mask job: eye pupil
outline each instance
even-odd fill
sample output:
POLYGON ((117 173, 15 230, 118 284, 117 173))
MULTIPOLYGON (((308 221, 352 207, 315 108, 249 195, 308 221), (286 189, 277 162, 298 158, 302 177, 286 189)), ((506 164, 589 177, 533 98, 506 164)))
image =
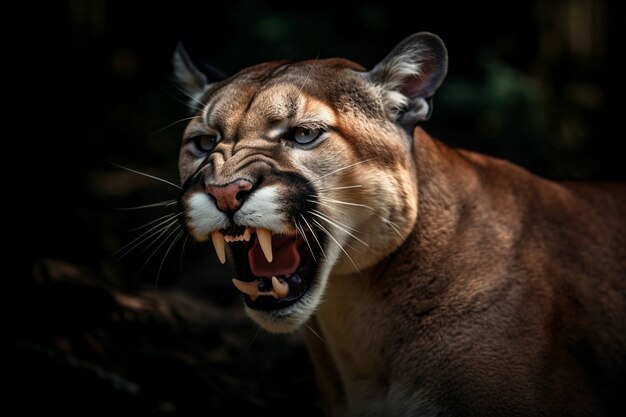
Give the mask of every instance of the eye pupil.
POLYGON ((215 135, 200 135, 192 138, 192 142, 197 151, 203 153, 207 153, 213 150, 218 141, 218 137, 215 135))
POLYGON ((324 129, 320 128, 313 129, 305 127, 300 127, 302 128, 297 128, 292 131, 292 135, 291 139, 300 144, 307 144, 312 142, 319 138, 324 132, 324 129))
POLYGON ((208 149, 212 147, 215 141, 215 138, 212 136, 203 136, 201 140, 201 147, 205 149, 208 149))

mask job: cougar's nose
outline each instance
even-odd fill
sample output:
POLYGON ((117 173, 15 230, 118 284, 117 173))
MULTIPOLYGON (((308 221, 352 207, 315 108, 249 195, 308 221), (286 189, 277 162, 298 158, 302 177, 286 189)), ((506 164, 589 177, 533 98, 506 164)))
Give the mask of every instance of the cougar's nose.
POLYGON ((252 182, 244 179, 240 179, 225 185, 206 185, 206 192, 215 198, 217 207, 224 212, 233 212, 238 210, 244 202, 253 186, 252 182))

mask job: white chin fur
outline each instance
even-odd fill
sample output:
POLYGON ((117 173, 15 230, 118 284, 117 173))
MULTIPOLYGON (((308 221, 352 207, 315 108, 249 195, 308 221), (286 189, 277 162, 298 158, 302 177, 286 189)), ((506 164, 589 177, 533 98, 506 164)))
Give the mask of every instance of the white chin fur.
POLYGON ((263 329, 271 333, 290 333, 296 330, 308 320, 311 314, 299 310, 300 301, 296 304, 282 310, 270 311, 262 311, 252 309, 246 306, 245 310, 249 317, 263 329))

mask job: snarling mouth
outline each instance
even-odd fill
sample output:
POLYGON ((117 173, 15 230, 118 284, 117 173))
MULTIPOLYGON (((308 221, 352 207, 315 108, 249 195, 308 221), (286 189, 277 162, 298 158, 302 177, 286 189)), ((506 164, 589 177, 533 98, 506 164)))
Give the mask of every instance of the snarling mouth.
POLYGON ((233 279, 233 283, 237 289, 243 293, 245 301, 248 307, 258 310, 273 310, 285 308, 298 302, 306 293, 311 286, 315 274, 317 254, 314 247, 309 245, 300 234, 286 235, 277 235, 266 229, 246 227, 242 232, 234 235, 233 230, 224 230, 212 232, 212 240, 219 259, 224 263, 226 258, 225 243, 228 243, 233 255, 237 278, 233 279))

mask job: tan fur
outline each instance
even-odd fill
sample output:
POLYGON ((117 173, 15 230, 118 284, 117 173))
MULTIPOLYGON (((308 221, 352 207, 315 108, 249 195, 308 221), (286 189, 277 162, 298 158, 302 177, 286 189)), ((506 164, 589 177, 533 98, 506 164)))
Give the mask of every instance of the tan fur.
POLYGON ((378 394, 352 409, 366 409, 374 402, 391 407, 385 415, 394 415, 389 399, 391 386, 400 381, 406 391, 420 394, 407 404, 423 404, 419 410, 455 415, 445 404, 458 394, 458 385, 467 385, 454 400, 463 404, 461 410, 481 410, 480 415, 601 415, 617 412, 617 404, 605 405, 606 398, 623 390, 626 343, 626 226, 622 215, 626 202, 626 186, 593 188, 587 185, 561 185, 541 179, 511 164, 465 151, 450 151, 417 128, 415 132, 415 156, 419 169, 420 208, 416 227, 404 246, 368 274, 333 277, 317 316, 345 387, 362 387, 365 379, 378 394))
MULTIPOLYGON (((337 241, 325 238, 325 256, 318 259, 314 285, 301 301, 283 311, 247 310, 251 317, 270 332, 292 331, 306 322, 322 337, 308 336, 328 416, 576 415, 604 415, 623 411, 618 395, 625 389, 626 349, 626 187, 555 183, 540 178, 505 161, 447 147, 416 128, 411 139, 397 122, 399 100, 390 111, 388 86, 374 84, 360 66, 339 58, 290 64, 283 62, 261 64, 206 88, 205 107, 189 125, 185 134, 218 132, 221 140, 207 158, 194 156, 186 142, 181 149, 180 170, 185 190, 180 202, 189 217, 191 197, 204 195, 203 184, 225 185, 241 178, 261 182, 257 192, 268 186, 280 197, 268 203, 270 211, 301 197, 284 178, 295 173, 313 185, 317 210, 344 228, 324 223, 337 241), (310 123, 328 128, 323 139, 309 147, 295 145, 280 136, 285 129, 310 123)), ((259 226, 261 219, 240 220, 244 226, 265 227, 278 234, 297 235, 293 219, 287 216, 277 224, 259 226)), ((420 117, 427 113, 425 97, 415 101, 420 117)), ((418 70, 429 69, 429 62, 419 61, 418 70)), ((393 75, 394 68, 389 62, 381 67, 393 75)), ((187 218, 188 227, 204 220, 187 218)), ((403 84, 394 77, 394 90, 403 84)))

